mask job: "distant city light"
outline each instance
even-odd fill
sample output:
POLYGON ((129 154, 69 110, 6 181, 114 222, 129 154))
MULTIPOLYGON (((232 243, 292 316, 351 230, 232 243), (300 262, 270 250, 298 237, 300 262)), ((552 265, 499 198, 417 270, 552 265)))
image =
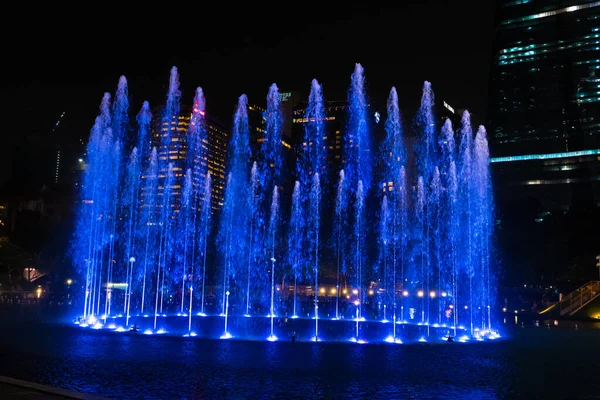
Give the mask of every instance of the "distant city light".
POLYGON ((593 155, 600 155, 600 149, 595 149, 593 150, 587 150, 568 152, 559 153, 537 154, 518 156, 498 157, 489 159, 491 163, 524 161, 535 160, 557 159, 562 158, 577 157, 593 155))
POLYGON ((454 114, 455 112, 454 108, 449 105, 449 104, 444 101, 443 102, 443 106, 447 109, 452 113, 454 114))

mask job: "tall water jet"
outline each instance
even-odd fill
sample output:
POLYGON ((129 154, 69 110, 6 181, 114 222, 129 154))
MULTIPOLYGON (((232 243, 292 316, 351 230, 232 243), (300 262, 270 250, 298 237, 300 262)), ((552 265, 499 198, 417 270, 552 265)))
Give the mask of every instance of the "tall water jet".
POLYGON ((423 176, 425 182, 430 182, 433 172, 434 167, 438 164, 438 158, 435 131, 435 122, 433 113, 434 99, 434 94, 430 82, 424 81, 421 103, 415 122, 416 128, 422 139, 419 143, 417 164, 419 173, 423 176))
POLYGON ((162 312, 165 288, 164 284, 165 270, 167 267, 167 259, 169 252, 169 240, 170 232, 169 227, 171 223, 171 202, 172 188, 174 181, 173 163, 169 163, 166 178, 164 182, 161 220, 159 246, 159 258, 157 266, 155 300, 154 321, 154 328, 156 331, 157 319, 159 312, 159 304, 161 314, 162 312))
MULTIPOLYGON (((401 316, 401 320, 404 324, 404 313, 405 297, 404 293, 408 293, 406 290, 405 265, 408 242, 408 188, 405 167, 401 166, 398 179, 398 186, 394 207, 394 213, 395 221, 394 226, 396 227, 394 237, 397 237, 399 252, 400 274, 401 287, 402 291, 401 316)), ((394 288, 396 288, 397 282, 396 277, 394 280, 394 288)), ((397 272, 395 266, 395 277, 397 272)))
POLYGON ((444 282, 445 287, 440 288, 448 293, 448 307, 451 311, 453 320, 454 329, 456 329, 458 311, 457 301, 458 297, 457 288, 457 267, 456 263, 457 239, 459 233, 458 218, 459 212, 457 200, 457 193, 458 187, 456 166, 455 162, 456 156, 456 146, 454 136, 454 131, 450 119, 447 119, 444 124, 441 130, 439 139, 440 157, 440 171, 443 189, 438 207, 441 208, 440 217, 443 222, 440 227, 441 234, 443 238, 441 242, 442 250, 442 262, 445 267, 443 273, 451 278, 444 282))
POLYGON ((100 199, 102 193, 103 177, 103 160, 105 155, 103 151, 103 132, 110 120, 109 108, 110 102, 110 95, 105 92, 100 107, 100 111, 91 130, 90 137, 87 147, 87 167, 83 175, 83 183, 80 190, 80 204, 77 217, 77 233, 72 244, 73 263, 78 266, 81 275, 85 276, 83 318, 87 318, 90 312, 94 287, 95 255, 99 244, 97 239, 100 222, 99 218, 102 214, 100 199))
POLYGON ((485 128, 480 125, 475 138, 473 153, 473 162, 474 166, 473 171, 476 196, 475 198, 476 208, 475 236, 477 241, 477 252, 479 266, 480 282, 480 290, 481 328, 491 330, 491 305, 492 301, 491 286, 490 254, 491 250, 491 239, 493 226, 492 221, 493 209, 492 192, 490 176, 489 155, 489 151, 485 128))
POLYGON ((343 169, 339 172, 335 208, 335 221, 336 249, 337 254, 336 259, 337 270, 336 273, 336 319, 340 318, 339 308, 340 294, 340 274, 345 272, 345 258, 342 259, 342 251, 343 247, 342 240, 342 236, 345 230, 347 199, 345 191, 345 174, 343 169))
POLYGON ((181 276, 181 296, 180 313, 184 312, 185 297, 186 289, 185 285, 188 274, 188 264, 190 263, 189 256, 193 251, 190 247, 194 248, 194 240, 195 232, 194 217, 195 211, 193 205, 193 193, 192 172, 190 168, 185 173, 179 218, 180 228, 179 232, 183 232, 183 241, 179 241, 182 246, 177 253, 183 258, 179 261, 182 267, 181 276))
MULTIPOLYGON (((207 172, 205 178, 202 196, 203 203, 202 204, 200 219, 200 233, 198 236, 198 248, 203 249, 201 254, 202 258, 202 273, 201 308, 200 315, 205 316, 205 300, 206 278, 206 264, 207 258, 208 240, 210 236, 211 219, 212 209, 210 201, 212 193, 212 181, 210 173, 207 172)), ((194 271, 192 271, 192 275, 194 275, 194 271)))
POLYGON ((138 197, 140 173, 140 163, 138 159, 138 151, 135 147, 131 153, 127 167, 126 188, 123 198, 123 206, 128 212, 125 223, 125 228, 127 235, 126 255, 128 258, 124 260, 127 266, 125 281, 127 285, 125 289, 124 306, 124 312, 127 316, 126 326, 128 324, 129 315, 128 310, 130 301, 132 280, 131 277, 133 273, 133 262, 130 261, 133 256, 133 249, 135 241, 135 233, 134 229, 137 221, 138 197))
POLYGON ((171 137, 171 132, 177 130, 178 121, 178 117, 180 109, 179 103, 181 95, 179 88, 179 77, 177 67, 172 67, 170 74, 169 84, 166 103, 161 116, 161 134, 160 147, 158 150, 159 154, 165 154, 165 156, 160 158, 159 169, 161 173, 166 175, 171 157, 171 148, 172 144, 171 137))
MULTIPOLYGON (((424 184, 430 185, 434 169, 438 162, 435 129, 435 123, 433 114, 434 96, 430 81, 424 82, 420 108, 415 119, 415 127, 420 138, 417 153, 417 168, 418 172, 423 178, 424 184)), ((422 218, 423 218, 422 246, 421 256, 424 272, 424 298, 427 308, 426 322, 429 323, 429 310, 430 298, 429 283, 431 262, 432 244, 431 235, 433 207, 426 197, 423 204, 422 218)))
POLYGON ((310 258, 313 270, 315 292, 314 307, 315 329, 315 340, 319 340, 318 333, 318 321, 319 317, 318 308, 319 277, 320 225, 321 201, 321 177, 327 176, 324 170, 326 163, 325 154, 326 156, 324 139, 325 133, 325 122, 326 118, 323 101, 322 87, 315 78, 311 83, 311 89, 309 97, 309 102, 306 110, 305 117, 308 122, 305 125, 305 135, 304 142, 308 145, 304 149, 305 163, 309 172, 312 176, 312 182, 310 182, 309 209, 309 226, 308 232, 309 242, 311 246, 310 253, 310 258))
POLYGON ((146 286, 148 269, 154 264, 155 239, 151 232, 153 227, 157 225, 157 213, 158 167, 158 156, 156 147, 154 147, 151 152, 146 173, 146 183, 143 189, 142 203, 142 219, 143 223, 142 230, 144 237, 143 241, 144 245, 144 265, 142 277, 141 309, 140 311, 143 315, 146 298, 146 286))
POLYGON ((326 159, 326 148, 324 140, 326 115, 324 107, 322 88, 316 79, 313 79, 307 107, 304 115, 306 122, 304 125, 305 129, 303 145, 301 149, 301 159, 299 163, 299 174, 301 178, 301 183, 303 187, 309 188, 312 183, 312 178, 317 172, 323 180, 325 175, 326 159))
POLYGON ((146 160, 148 155, 148 141, 150 134, 150 125, 152 116, 149 104, 146 100, 136 117, 138 125, 138 129, 137 146, 133 149, 136 151, 135 162, 133 162, 133 152, 128 168, 127 189, 124 198, 128 202, 129 210, 128 217, 126 221, 128 234, 127 246, 125 256, 125 261, 128 266, 126 276, 127 285, 126 289, 124 305, 124 313, 126 313, 126 326, 128 326, 130 311, 134 271, 133 271, 135 260, 136 244, 142 238, 138 237, 138 230, 140 214, 140 196, 141 176, 144 165, 143 160, 146 160))
POLYGON ((100 154, 102 153, 102 164, 100 172, 100 186, 97 200, 99 204, 100 213, 99 218, 99 228, 94 239, 96 243, 95 252, 92 256, 94 265, 93 272, 92 297, 90 306, 91 316, 99 315, 100 311, 100 304, 102 292, 102 279, 104 271, 104 260, 106 256, 108 265, 112 255, 111 250, 106 254, 106 246, 111 247, 113 242, 111 220, 114 215, 112 213, 113 209, 114 183, 111 175, 114 171, 114 160, 117 155, 113 152, 118 149, 114 140, 111 125, 110 103, 101 103, 102 120, 104 124, 101 128, 100 154))
POLYGON ((391 243, 390 220, 390 214, 387 195, 384 195, 381 205, 379 231, 379 238, 378 242, 379 246, 379 268, 381 272, 378 275, 382 282, 383 296, 383 320, 381 321, 387 322, 387 307, 392 303, 391 295, 395 290, 390 280, 393 276, 393 271, 389 271, 390 265, 393 267, 393 263, 389 263, 389 247, 391 243))
POLYGON ((346 176, 351 187, 356 187, 358 181, 361 180, 365 193, 369 190, 372 176, 371 147, 368 122, 367 118, 368 112, 368 105, 365 92, 365 80, 363 67, 357 63, 354 71, 351 77, 351 84, 348 95, 349 107, 347 134, 344 145, 344 155, 346 162, 345 170, 346 176))
POLYGON ((457 257, 458 240, 460 232, 459 230, 460 226, 459 223, 460 211, 457 199, 458 193, 458 184, 456 168, 456 164, 453 160, 449 165, 447 190, 448 194, 448 208, 450 212, 448 220, 449 226, 448 235, 450 259, 449 260, 452 272, 452 297, 453 305, 452 310, 454 333, 455 337, 458 324, 458 314, 459 310, 458 303, 458 280, 457 257))
MULTIPOLYGON (((393 308, 393 319, 396 320, 396 298, 398 267, 399 261, 403 269, 403 252, 401 240, 404 229, 401 213, 405 211, 406 205, 402 196, 406 195, 405 176, 401 176, 401 170, 406 159, 406 151, 404 147, 404 141, 401 116, 398 101, 397 89, 392 86, 387 101, 387 118, 385 124, 386 137, 382 144, 380 152, 384 167, 383 176, 384 187, 387 187, 389 194, 391 221, 389 221, 391 230, 389 239, 391 247, 391 287, 389 288, 391 296, 387 296, 393 308)), ((393 337, 395 340, 395 324, 393 330, 393 337)))
POLYGON ((267 277, 263 277, 264 271, 260 266, 264 262, 269 262, 270 258, 268 244, 268 225, 271 201, 272 187, 281 185, 282 152, 283 148, 281 141, 283 118, 279 92, 276 84, 271 84, 267 96, 267 105, 264 113, 265 135, 258 158, 258 170, 260 186, 258 192, 258 213, 253 233, 255 240, 262 244, 257 255, 256 287, 254 292, 258 295, 257 304, 261 313, 269 309, 269 287, 267 277))
MULTIPOLYGON (((233 258, 234 246, 232 243, 233 239, 235 206, 237 201, 236 198, 231 198, 233 195, 232 191, 226 189, 225 200, 221 217, 221 228, 219 231, 221 242, 222 253, 224 258, 223 262, 222 285, 222 302, 221 315, 226 317, 226 297, 229 297, 225 293, 229 293, 229 281, 231 266, 231 259, 233 258)), ((232 176, 231 171, 227 176, 226 188, 231 188, 237 185, 232 176)))
POLYGON ((202 87, 196 88, 192 112, 190 118, 188 133, 188 147, 186 163, 186 168, 192 170, 193 181, 198 180, 200 184, 196 192, 201 191, 205 184, 201 180, 207 172, 207 165, 201 162, 203 141, 207 140, 205 121, 206 112, 205 111, 206 103, 202 87))
MULTIPOLYGON (((179 102, 181 94, 179 90, 179 76, 176 67, 172 67, 170 74, 169 86, 167 96, 166 104, 162 111, 160 127, 160 147, 158 148, 159 160, 159 195, 162 186, 162 202, 158 205, 161 209, 161 216, 160 229, 158 271, 160 271, 160 277, 156 277, 163 282, 158 284, 160 289, 160 302, 156 301, 155 303, 160 306, 160 312, 162 313, 164 298, 164 285, 165 269, 170 267, 172 254, 171 237, 171 228, 172 220, 171 216, 173 212, 171 201, 171 196, 172 186, 175 186, 175 177, 173 173, 168 171, 173 168, 171 164, 172 154, 176 150, 171 139, 171 132, 177 130, 179 110, 179 102)), ((155 322, 159 308, 158 305, 155 310, 155 322)), ((158 288, 156 294, 158 300, 159 292, 158 288)))
MULTIPOLYGON (((117 216, 118 212, 125 213, 129 212, 129 201, 127 194, 119 192, 119 187, 121 183, 128 185, 127 176, 120 182, 122 173, 121 167, 131 161, 130 157, 123 153, 123 148, 125 147, 129 132, 129 120, 128 113, 129 107, 127 79, 122 75, 119 80, 113 105, 111 126, 115 143, 119 153, 115 153, 113 159, 113 171, 117 174, 112 177, 114 181, 113 190, 113 224, 111 233, 116 241, 113 245, 110 257, 108 268, 109 272, 107 276, 107 294, 105 304, 105 316, 109 315, 114 295, 112 287, 113 275, 115 275, 116 280, 120 282, 127 281, 127 276, 122 276, 120 270, 115 271, 113 266, 117 260, 114 260, 116 251, 115 246, 120 240, 124 241, 129 239, 118 237, 121 232, 121 228, 127 228, 127 221, 124 225, 117 216), (128 160, 123 159, 125 156, 128 160)), ((127 303, 124 296, 123 304, 127 303)))
MULTIPOLYGON (((187 151, 186 168, 191 171, 191 190, 187 212, 183 214, 189 226, 188 237, 190 250, 189 267, 185 265, 183 271, 183 280, 188 279, 190 283, 190 299, 189 303, 190 325, 191 327, 191 319, 193 299, 193 282, 195 278, 195 267, 201 260, 196 259, 199 252, 204 259, 206 251, 202 251, 204 243, 204 228, 203 221, 198 219, 198 214, 206 208, 211 209, 211 197, 205 195, 206 184, 210 184, 210 176, 207 162, 203 162, 203 144, 207 139, 205 116, 205 97, 201 87, 197 87, 195 93, 188 131, 187 140, 187 151)), ((181 311, 183 314, 183 307, 185 296, 185 284, 182 284, 182 302, 181 311)))
POLYGON ((455 146, 454 133, 451 120, 447 118, 441 130, 439 139, 440 155, 440 170, 441 174, 447 177, 449 167, 452 162, 455 161, 455 146))
POLYGON ((301 260, 303 260, 302 255, 305 239, 304 230, 305 226, 304 215, 301 199, 301 194, 300 181, 295 181, 294 190, 292 196, 292 206, 288 236, 288 262, 290 266, 294 284, 293 305, 292 318, 298 318, 297 301, 297 290, 298 280, 301 278, 302 268, 301 260))
MULTIPOLYGON (((364 238, 364 225, 363 221, 364 217, 364 188, 362 180, 359 180, 357 185, 355 207, 355 223, 354 230, 355 252, 354 262, 355 264, 355 286, 358 290, 357 307, 357 320, 362 319, 362 309, 364 305, 363 270, 364 246, 363 242, 364 238)), ((358 330, 358 323, 357 325, 357 332, 358 330)))
POLYGON ((129 128, 129 120, 128 113, 129 105, 127 80, 125 76, 121 76, 119 79, 114 101, 113 105, 112 120, 112 128, 114 140, 122 144, 125 144, 127 139, 129 128))
POLYGON ((249 171, 251 152, 249 144, 249 136, 247 106, 247 95, 240 95, 234 118, 232 137, 229 150, 227 184, 225 188, 225 198, 221 216, 219 235, 218 239, 222 265, 222 314, 225 315, 226 305, 226 294, 229 290, 229 277, 234 273, 232 260, 242 259, 245 252, 246 232, 246 214, 244 210, 248 193, 249 171))
POLYGON ((419 175, 417 185, 417 212, 418 232, 420 235, 421 240, 420 242, 421 246, 420 251, 420 272, 418 280, 420 288, 421 306, 421 323, 425 323, 425 296, 428 296, 426 289, 425 283, 427 279, 427 272, 425 258, 426 247, 425 234, 426 227, 425 212, 425 205, 426 201, 423 177, 419 175))
POLYGON ((320 206, 321 198, 320 175, 318 172, 314 172, 310 197, 310 209, 309 218, 311 235, 309 236, 313 247, 310 258, 312 262, 315 287, 314 311, 315 325, 315 340, 319 341, 318 332, 318 322, 319 316, 318 312, 319 276, 319 241, 320 219, 320 206))
POLYGON ((265 120, 266 136, 261 149, 263 159, 261 175, 261 180, 264 186, 265 193, 270 192, 270 188, 275 184, 279 184, 279 180, 282 166, 282 147, 281 140, 283 120, 283 115, 280 100, 279 91, 276 84, 273 83, 270 87, 267 97, 267 106, 265 114, 265 120))
POLYGON ((441 178, 438 167, 435 167, 434 169, 429 196, 429 202, 432 207, 432 227, 433 239, 432 243, 433 249, 433 255, 437 269, 437 290, 431 292, 429 297, 433 299, 437 296, 438 310, 437 324, 442 324, 442 294, 444 286, 442 279, 444 274, 443 263, 441 259, 441 245, 443 241, 441 234, 442 219, 441 218, 441 201, 440 203, 442 189, 441 178))
POLYGON ((115 257, 115 243, 118 239, 118 223, 120 219, 118 216, 120 206, 126 208, 122 203, 121 193, 118 191, 121 183, 121 167, 123 163, 123 159, 122 150, 129 130, 128 121, 128 110, 129 106, 127 81, 125 77, 121 76, 119 80, 112 112, 111 129, 113 144, 113 150, 110 154, 110 163, 109 170, 110 176, 106 183, 105 189, 107 193, 111 193, 111 206, 110 219, 112 219, 109 230, 109 254, 107 262, 106 287, 106 291, 104 311, 104 319, 106 324, 106 319, 110 313, 113 295, 113 275, 118 274, 119 281, 124 280, 124 277, 120 276, 119 271, 114 271, 115 257))
POLYGON ((349 107, 347 134, 344 145, 345 169, 345 177, 348 181, 348 187, 356 188, 354 200, 354 223, 353 228, 354 248, 354 266, 355 284, 358 292, 357 307, 357 320, 361 319, 364 300, 363 275, 363 260, 365 251, 363 243, 364 235, 364 198, 370 187, 371 181, 371 148, 367 116, 369 111, 364 86, 365 82, 363 66, 356 64, 355 69, 351 77, 351 85, 348 93, 349 107))
POLYGON ((275 312, 274 308, 275 282, 275 266, 276 264, 275 251, 277 243, 276 241, 278 228, 279 216, 278 217, 279 209, 279 193, 278 186, 274 186, 273 190, 269 224, 269 235, 271 270, 271 279, 270 302, 270 311, 269 315, 270 319, 270 334, 267 340, 274 341, 278 339, 274 334, 274 324, 275 312))
POLYGON ((387 118, 385 124, 386 137, 382 144, 382 148, 380 151, 381 156, 384 161, 384 182, 393 182, 399 176, 400 168, 404 165, 406 158, 406 151, 404 147, 404 141, 401 116, 398 103, 398 95, 395 87, 392 87, 387 102, 387 118))
POLYGON ((251 287, 250 285, 254 270, 255 246, 255 238, 254 236, 256 220, 258 195, 257 193, 259 184, 258 169, 257 162, 254 162, 252 166, 250 177, 250 192, 248 198, 248 208, 249 230, 248 241, 249 245, 248 252, 248 260, 246 278, 247 278, 246 287, 246 307, 245 316, 250 317, 250 299, 251 287))
POLYGON ((474 329, 473 322, 473 281, 474 277, 473 254, 473 216, 474 212, 473 189, 472 177, 473 169, 472 161, 473 135, 470 119, 470 114, 466 110, 462 115, 460 131, 461 136, 458 159, 460 164, 459 171, 459 190, 458 195, 461 206, 460 224, 466 228, 461 230, 461 250, 460 259, 462 274, 466 275, 468 283, 468 287, 463 298, 467 299, 465 303, 468 310, 468 321, 472 335, 474 329))

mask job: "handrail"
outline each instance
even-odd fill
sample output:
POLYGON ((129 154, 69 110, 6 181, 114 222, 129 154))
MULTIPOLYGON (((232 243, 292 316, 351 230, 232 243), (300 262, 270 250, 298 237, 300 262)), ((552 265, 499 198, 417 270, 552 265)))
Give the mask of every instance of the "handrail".
POLYGON ((562 316, 568 313, 572 315, 600 295, 600 281, 590 281, 572 292, 560 302, 560 315, 562 316))

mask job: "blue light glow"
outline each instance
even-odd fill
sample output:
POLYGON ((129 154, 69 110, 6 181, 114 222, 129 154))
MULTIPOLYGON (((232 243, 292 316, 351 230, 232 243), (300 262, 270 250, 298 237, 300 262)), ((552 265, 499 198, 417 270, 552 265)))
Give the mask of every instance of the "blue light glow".
MULTIPOLYGON (((331 134, 322 84, 313 79, 303 120, 304 138, 296 152, 281 144, 285 123, 279 89, 272 83, 266 97, 266 108, 249 106, 245 94, 239 97, 227 146, 228 160, 222 170, 209 169, 206 163, 209 121, 202 89, 196 89, 189 124, 181 125, 178 69, 172 68, 164 108, 155 118, 146 102, 134 121, 129 119, 127 81, 121 78, 114 101, 106 93, 90 135, 72 254, 82 284, 83 316, 78 326, 165 335, 210 336, 228 338, 296 339, 295 328, 301 340, 327 341, 334 330, 350 323, 354 342, 404 343, 447 333, 447 326, 472 333, 475 328, 492 332, 490 305, 496 301, 492 241, 493 204, 487 138, 483 126, 474 131, 466 111, 457 131, 447 119, 441 129, 433 114, 434 94, 430 82, 424 82, 420 109, 414 121, 415 146, 406 141, 395 87, 389 93, 383 141, 372 147, 374 117, 367 100, 364 68, 356 63, 348 91, 347 126, 331 134), (330 162, 331 139, 345 150, 339 164, 330 162), (210 201, 215 190, 224 197, 221 211, 210 201), (250 147, 250 128, 258 136, 255 154, 250 147), (228 177, 226 186, 212 181, 214 173, 228 177), (377 335, 364 326, 382 323, 377 335), (217 321, 219 335, 207 327, 217 321), (287 160, 297 163, 288 169, 287 160)), ((600 156, 600 150, 559 154, 600 156)), ((492 162, 516 161, 524 158, 498 158, 492 162)), ((550 158, 548 154, 527 157, 550 158)))

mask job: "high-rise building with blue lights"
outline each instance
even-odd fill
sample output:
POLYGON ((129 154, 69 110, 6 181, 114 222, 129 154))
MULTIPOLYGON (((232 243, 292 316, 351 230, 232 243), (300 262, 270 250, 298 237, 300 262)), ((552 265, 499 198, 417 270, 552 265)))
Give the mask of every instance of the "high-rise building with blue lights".
POLYGON ((569 208, 573 206, 590 206, 600 203, 600 1, 572 0, 500 0, 498 4, 490 88, 489 119, 490 144, 497 196, 500 201, 531 197, 538 198, 546 208, 569 208))

